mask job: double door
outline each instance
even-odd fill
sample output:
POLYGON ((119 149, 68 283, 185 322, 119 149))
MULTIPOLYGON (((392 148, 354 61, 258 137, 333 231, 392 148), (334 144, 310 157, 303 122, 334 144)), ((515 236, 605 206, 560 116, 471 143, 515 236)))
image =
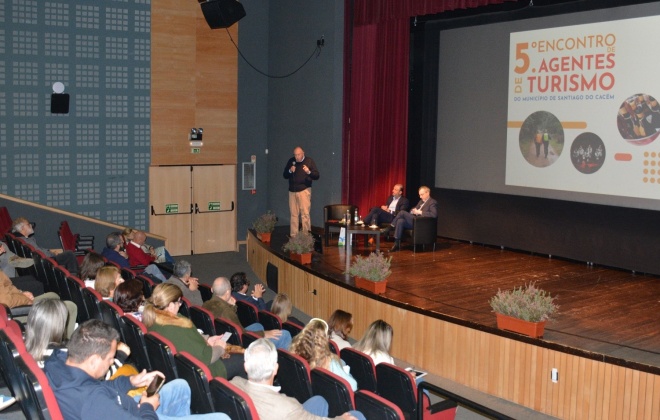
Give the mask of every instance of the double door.
POLYGON ((236 165, 229 165, 187 166, 158 166, 150 167, 150 206, 149 231, 167 237, 167 248, 172 255, 185 255, 231 251, 235 251, 237 247, 236 222, 236 165))

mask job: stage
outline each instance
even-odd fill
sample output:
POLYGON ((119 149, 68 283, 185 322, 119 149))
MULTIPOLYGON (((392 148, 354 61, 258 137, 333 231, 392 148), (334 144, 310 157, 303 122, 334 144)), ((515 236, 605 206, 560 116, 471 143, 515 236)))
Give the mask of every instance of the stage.
MULTIPOLYGON (((393 257, 387 292, 382 297, 404 305, 410 310, 477 329, 527 341, 546 347, 660 375, 660 322, 657 317, 660 312, 660 277, 587 264, 558 258, 439 238, 434 253, 427 245, 426 250, 413 254, 411 247, 389 254, 392 242, 381 241, 381 250, 393 257), (487 302, 500 289, 509 289, 534 281, 537 286, 558 297, 559 313, 546 326, 544 337, 539 340, 533 340, 496 329, 495 315, 487 302)), ((337 233, 324 249, 322 254, 315 254, 313 263, 307 268, 321 277, 333 282, 353 286, 353 280, 345 273, 348 260, 346 249, 337 246, 337 233)), ((273 252, 286 257, 281 248, 288 232, 288 227, 275 230, 270 248, 273 252)), ((376 247, 367 247, 363 238, 358 238, 351 248, 351 255, 366 255, 376 247)))

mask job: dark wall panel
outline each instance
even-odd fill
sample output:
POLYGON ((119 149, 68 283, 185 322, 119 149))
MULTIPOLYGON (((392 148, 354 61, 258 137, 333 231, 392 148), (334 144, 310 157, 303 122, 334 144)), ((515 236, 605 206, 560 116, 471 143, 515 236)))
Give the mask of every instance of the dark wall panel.
POLYGON ((434 189, 433 196, 439 201, 440 217, 438 232, 441 236, 562 257, 648 273, 660 274, 660 226, 657 212, 646 210, 624 208, 536 198, 446 189, 434 189))

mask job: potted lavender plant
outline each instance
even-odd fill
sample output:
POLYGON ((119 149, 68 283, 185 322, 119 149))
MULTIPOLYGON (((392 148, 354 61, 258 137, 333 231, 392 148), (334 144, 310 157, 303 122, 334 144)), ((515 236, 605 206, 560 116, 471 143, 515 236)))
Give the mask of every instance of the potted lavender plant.
POLYGON ((536 287, 534 283, 533 283, 506 291, 502 291, 498 289, 498 293, 490 300, 491 307, 497 316, 497 322, 498 328, 516 332, 536 338, 542 337, 543 335, 546 322, 551 316, 557 312, 558 306, 554 302, 555 298, 545 291, 536 287))
POLYGON ((355 276, 355 283, 356 287, 364 289, 376 294, 381 294, 386 291, 387 283, 387 279, 391 274, 390 266, 392 257, 386 258, 382 252, 372 252, 369 256, 364 257, 357 255, 349 268, 348 274, 355 276))
POLYGON ((253 222, 252 226, 255 230, 259 239, 265 243, 270 243, 271 235, 273 231, 278 220, 275 214, 274 215, 269 209, 266 213, 261 215, 253 222))
POLYGON ((283 250, 289 252, 292 260, 300 262, 302 264, 311 264, 311 258, 314 247, 314 237, 308 232, 301 231, 294 236, 289 237, 289 239, 283 246, 283 250))

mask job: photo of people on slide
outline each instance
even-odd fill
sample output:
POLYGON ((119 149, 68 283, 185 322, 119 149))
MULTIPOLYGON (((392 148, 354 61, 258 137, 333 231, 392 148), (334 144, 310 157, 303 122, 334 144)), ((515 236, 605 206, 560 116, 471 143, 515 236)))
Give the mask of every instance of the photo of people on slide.
POLYGON ((552 113, 545 111, 537 111, 528 116, 523 123, 520 130, 519 139, 519 144, 522 155, 531 165, 538 167, 546 167, 552 165, 560 156, 562 152, 564 144, 564 131, 560 121, 552 113))
POLYGON ((605 161, 606 151, 604 143, 600 137, 593 133, 587 132, 577 136, 571 146, 571 161, 576 169, 583 174, 591 174, 597 172, 603 165, 605 161))
POLYGON ((651 143, 658 137, 660 128, 660 106, 655 98, 646 94, 635 94, 624 100, 619 109, 617 117, 617 123, 618 129, 623 139, 634 145, 646 145, 651 143))

